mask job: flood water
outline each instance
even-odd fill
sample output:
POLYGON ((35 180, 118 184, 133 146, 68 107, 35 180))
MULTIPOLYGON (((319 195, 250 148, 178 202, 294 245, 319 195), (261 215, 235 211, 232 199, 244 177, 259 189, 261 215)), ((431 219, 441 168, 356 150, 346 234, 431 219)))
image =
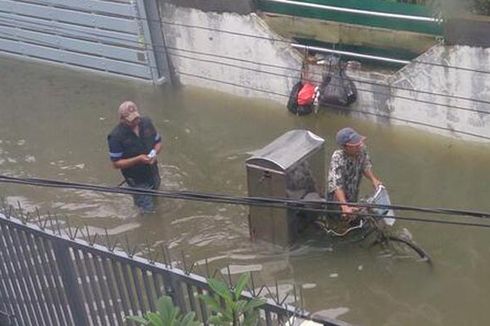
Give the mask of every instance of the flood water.
MULTIPOLYGON (((159 156, 163 190, 186 190, 243 196, 247 194, 245 163, 249 152, 265 145, 288 130, 305 127, 326 139, 326 161, 334 149, 333 138, 338 129, 350 124, 368 137, 368 146, 377 173, 389 189, 392 201, 397 204, 490 211, 489 186, 490 145, 470 143, 432 135, 409 128, 384 126, 328 112, 306 117, 296 117, 288 114, 285 108, 275 103, 234 97, 202 89, 161 90, 145 85, 35 64, 0 58, 0 174, 22 177, 35 177, 112 186, 118 185, 122 179, 118 171, 112 169, 107 153, 106 136, 117 122, 117 107, 122 100, 131 99, 140 105, 142 113, 151 117, 164 138, 164 152, 159 156)), ((251 243, 248 236, 247 207, 163 199, 159 199, 157 214, 142 217, 133 207, 131 198, 123 195, 0 184, 0 194, 12 204, 19 202, 25 209, 55 212, 74 225, 87 225, 91 230, 102 232, 105 227, 112 236, 127 237, 133 243, 147 243, 154 248, 165 242, 177 258, 184 251, 189 261, 208 259, 214 268, 223 268, 229 264, 232 272, 256 271, 261 282, 272 285, 276 280, 283 295, 291 292, 293 283, 302 286, 305 307, 355 324, 366 325, 482 325, 488 322, 488 303, 490 299, 490 229, 398 221, 397 228, 407 227, 417 242, 431 254, 434 264, 432 269, 423 263, 395 259, 381 255, 375 248, 369 250, 356 245, 347 245, 334 248, 306 242, 290 253, 274 251, 264 245, 251 243)), ((403 216, 419 216, 413 212, 403 216)))

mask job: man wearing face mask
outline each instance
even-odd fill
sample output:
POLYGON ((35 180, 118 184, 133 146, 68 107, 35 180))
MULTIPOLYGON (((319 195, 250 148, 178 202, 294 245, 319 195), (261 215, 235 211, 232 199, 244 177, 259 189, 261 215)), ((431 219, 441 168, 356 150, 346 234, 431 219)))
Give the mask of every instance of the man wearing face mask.
MULTIPOLYGON (((119 106, 118 113, 120 121, 108 136, 109 154, 114 168, 120 169, 128 186, 132 188, 147 189, 158 189, 160 185, 160 177, 157 165, 157 156, 162 148, 161 141, 161 137, 154 127, 150 118, 140 116, 138 108, 134 102, 126 101, 119 106)), ((148 195, 133 195, 134 203, 142 212, 147 213, 154 211, 154 206, 153 197, 148 195)))
MULTIPOLYGON (((340 208, 343 218, 350 220, 351 214, 356 212, 356 208, 348 205, 349 202, 357 202, 361 180, 363 176, 370 180, 375 189, 382 184, 372 171, 372 164, 370 159, 364 142, 367 138, 357 133, 353 128, 343 128, 336 133, 336 142, 340 149, 336 150, 332 155, 328 173, 326 197, 327 201, 333 201, 340 202, 340 208)), ((332 209, 339 209, 339 207, 332 207, 332 209)))

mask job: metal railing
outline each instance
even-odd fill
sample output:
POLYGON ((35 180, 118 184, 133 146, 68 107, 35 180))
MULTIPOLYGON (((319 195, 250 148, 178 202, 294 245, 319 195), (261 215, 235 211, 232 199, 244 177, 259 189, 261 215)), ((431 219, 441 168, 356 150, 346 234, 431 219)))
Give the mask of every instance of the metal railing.
MULTIPOLYGON (((90 325, 126 325, 125 316, 142 314, 148 311, 155 311, 157 298, 167 294, 183 312, 194 311, 198 319, 206 326, 209 312, 200 295, 209 292, 207 278, 193 273, 198 267, 185 261, 185 254, 182 258, 183 269, 176 268, 176 262, 170 259, 168 248, 162 247, 163 263, 134 255, 138 248, 128 245, 123 249, 116 249, 117 243, 106 236, 107 245, 95 244, 96 239, 103 239, 96 234, 83 233, 87 240, 78 239, 76 234, 83 234, 80 229, 66 225, 62 228, 56 217, 25 213, 20 209, 3 206, 0 213, 0 325, 63 325, 85 326, 90 325)), ((313 320, 322 325, 349 325, 341 321, 325 318, 313 318, 306 310, 285 304, 287 296, 281 298, 278 290, 274 291, 264 286, 258 289, 253 285, 241 295, 245 298, 263 297, 265 292, 271 296, 260 309, 261 325, 293 325, 292 318, 313 320)), ((233 288, 229 271, 227 277, 219 273, 233 288)), ((217 273, 209 274, 209 267, 206 263, 208 277, 217 277, 217 273)), ((294 290, 294 302, 299 301, 294 290)))
POLYGON ((348 13, 367 16, 381 17, 399 19, 411 21, 419 21, 435 23, 440 23, 442 20, 431 17, 418 16, 405 14, 400 14, 368 10, 357 9, 345 7, 333 6, 313 3, 297 1, 289 0, 265 0, 269 2, 287 4, 307 8, 332 11, 339 12, 348 13))

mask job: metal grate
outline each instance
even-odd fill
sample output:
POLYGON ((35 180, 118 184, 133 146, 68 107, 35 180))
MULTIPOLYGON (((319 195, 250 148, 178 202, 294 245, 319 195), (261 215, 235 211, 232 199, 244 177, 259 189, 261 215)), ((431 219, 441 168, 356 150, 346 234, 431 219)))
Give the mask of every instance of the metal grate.
MULTIPOLYGON (((138 248, 127 245, 124 250, 116 249, 117 243, 107 237, 105 245, 96 244, 94 240, 104 238, 86 232, 87 241, 75 238, 80 230, 69 225, 63 230, 57 220, 51 216, 29 215, 22 210, 4 206, 0 216, 0 315, 1 325, 44 325, 48 326, 65 325, 85 326, 90 325, 125 325, 124 316, 139 315, 156 308, 156 299, 165 294, 170 296, 183 312, 194 311, 198 319, 206 325, 208 310, 199 296, 209 291, 206 278, 195 273, 200 267, 195 263, 189 265, 183 253, 181 260, 183 268, 176 268, 176 261, 171 260, 168 248, 161 247, 162 262, 134 256, 138 248)), ((245 298, 263 297, 266 293, 271 297, 259 310, 265 325, 280 325, 293 318, 312 319, 308 312, 284 303, 289 295, 281 297, 276 284, 275 290, 265 286, 257 288, 252 277, 252 286, 241 295, 245 298)), ((218 269, 211 273, 206 261, 206 277, 220 278, 233 287, 231 274, 223 275, 218 269)), ((348 325, 343 322, 329 319, 318 319, 321 325, 348 325)), ((301 301, 294 290, 294 302, 301 301)))

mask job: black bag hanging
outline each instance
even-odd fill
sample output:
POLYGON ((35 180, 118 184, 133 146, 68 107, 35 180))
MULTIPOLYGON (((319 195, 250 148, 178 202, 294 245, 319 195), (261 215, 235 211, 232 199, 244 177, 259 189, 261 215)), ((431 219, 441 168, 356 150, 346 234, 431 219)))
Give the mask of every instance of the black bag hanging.
POLYGON ((348 106, 357 100, 357 90, 351 79, 345 74, 345 71, 339 62, 339 66, 334 69, 330 69, 328 73, 323 76, 323 81, 320 87, 319 104, 323 106, 333 105, 342 106, 348 106))
POLYGON ((304 85, 302 81, 304 76, 305 70, 307 68, 306 63, 308 55, 308 51, 306 48, 305 53, 305 57, 302 64, 301 70, 300 79, 293 87, 290 94, 287 105, 287 109, 292 113, 300 116, 309 114, 313 112, 313 103, 306 105, 298 105, 298 95, 304 85))
POLYGON ((287 107, 290 112, 299 116, 307 115, 313 112, 313 103, 306 105, 298 105, 298 95, 300 91, 304 85, 301 81, 298 81, 293 87, 291 91, 287 105, 287 107))
POLYGON ((292 113, 297 114, 298 108, 297 100, 299 91, 300 91, 303 85, 301 81, 298 81, 293 87, 290 94, 287 105, 288 110, 292 113))
POLYGON ((347 100, 347 105, 349 105, 353 103, 357 100, 357 95, 358 95, 356 86, 355 85, 351 79, 347 76, 344 69, 341 70, 343 88, 344 88, 346 94, 347 100))

